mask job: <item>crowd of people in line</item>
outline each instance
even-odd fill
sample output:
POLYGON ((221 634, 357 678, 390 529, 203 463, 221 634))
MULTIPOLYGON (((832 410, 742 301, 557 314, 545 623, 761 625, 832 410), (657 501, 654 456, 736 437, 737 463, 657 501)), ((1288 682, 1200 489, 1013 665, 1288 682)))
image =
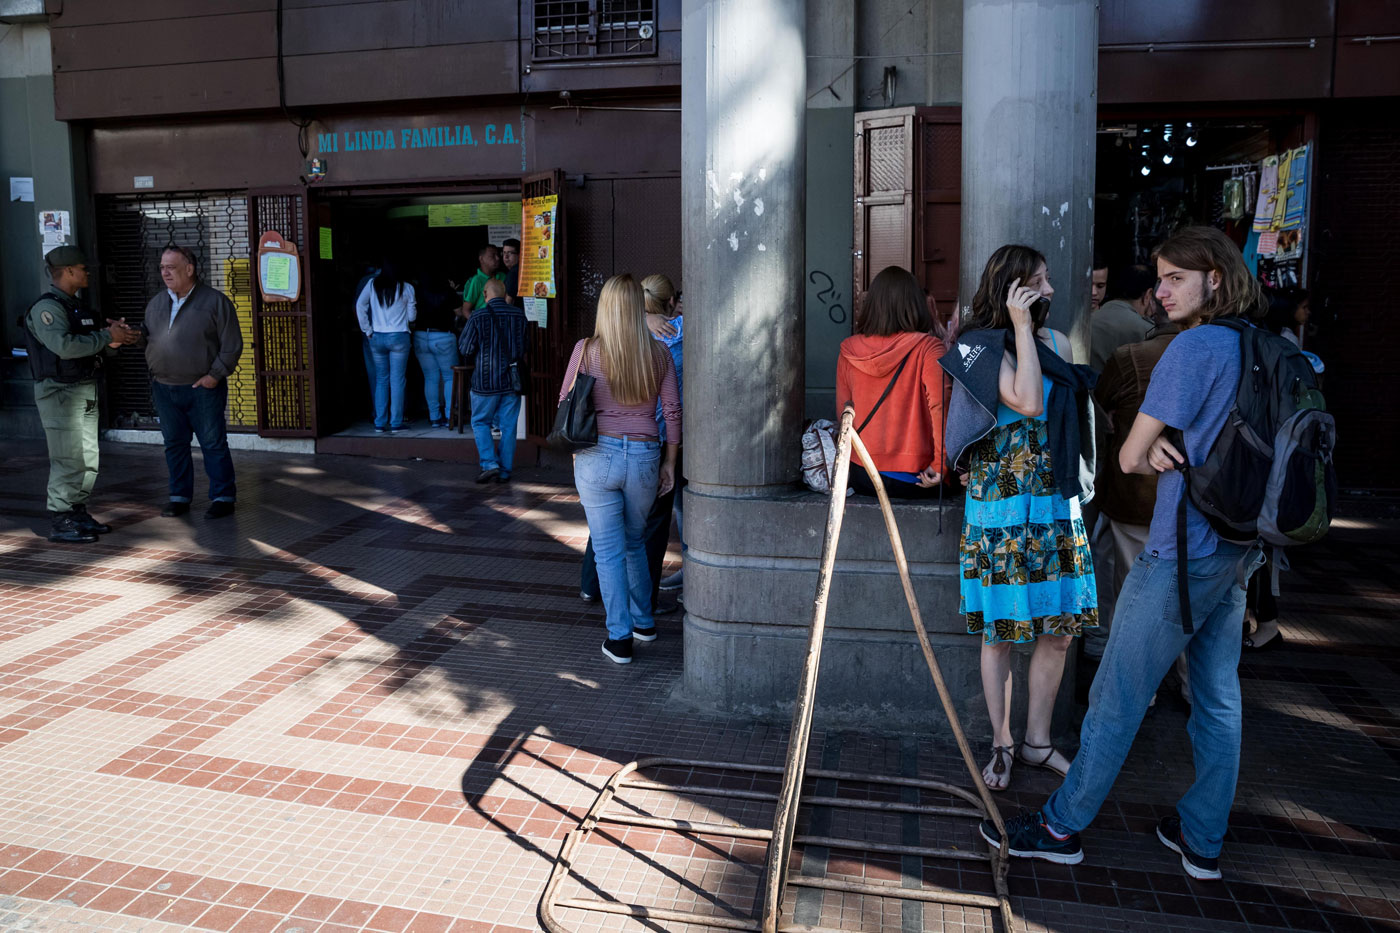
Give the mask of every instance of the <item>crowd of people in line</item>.
MULTIPOLYGON (((1157 247, 1154 269, 1135 265, 1114 274, 1094 263, 1088 361, 1076 363, 1068 337, 1046 325, 1054 289, 1045 257, 1030 246, 1006 245, 989 257, 967 314, 944 325, 910 272, 890 267, 874 277, 853 336, 842 343, 836 377, 838 409, 849 403, 889 496, 914 499, 935 495, 956 476, 966 491, 959 554, 960 607, 968 634, 981 637, 981 678, 993 735, 983 778, 990 791, 1006 791, 1016 764, 1051 769, 1064 781, 1043 807, 1026 810, 1006 824, 1010 854, 1072 864, 1083 859, 1078 833, 1097 815, 1164 678, 1175 665, 1190 717, 1197 780, 1156 832, 1194 879, 1215 879, 1239 764, 1241 700, 1237 670, 1242 648, 1278 644, 1276 608, 1264 574, 1262 549, 1223 538, 1189 500, 1181 512, 1184 464, 1201 464, 1220 434, 1240 382, 1241 339, 1236 329, 1198 325, 1232 318, 1281 331, 1295 343, 1308 318, 1306 294, 1263 290, 1232 241, 1213 227, 1186 227, 1157 247), (1051 715, 1070 645, 1083 640, 1081 671, 1092 684, 1078 752, 1071 761, 1050 743, 1051 715), (1019 744, 1012 735, 1010 653, 1016 644, 1033 644, 1027 680, 1027 717, 1019 744), (1184 532, 1187 559, 1179 568, 1177 535, 1184 532), (1189 587, 1178 588, 1178 572, 1189 575, 1189 587)), ((848 494, 874 494, 864 472, 852 469, 848 494)), ((990 819, 980 827, 990 844, 1001 845, 1000 833, 990 819)))
MULTIPOLYGON (((992 728, 991 757, 981 775, 990 791, 1006 791, 1017 764, 1050 769, 1064 781, 1043 807, 1024 811, 1005 825, 1011 854, 1074 864, 1083 858, 1078 836, 1101 807, 1165 675, 1175 664, 1190 712, 1197 779, 1157 833, 1195 879, 1219 878, 1218 862, 1239 766, 1241 699, 1236 668, 1243 648, 1277 643, 1277 610, 1267 586, 1246 586, 1263 558, 1260 549, 1223 538, 1193 505, 1180 512, 1184 462, 1202 463, 1230 412, 1241 369, 1238 334, 1208 321, 1239 318, 1293 333, 1309 319, 1305 293, 1265 294, 1229 238, 1212 227, 1186 227, 1157 247, 1154 268, 1094 269, 1088 362, 1076 362, 1070 338, 1047 325, 1054 290, 1045 256, 1030 246, 1004 245, 989 258, 965 316, 945 323, 912 274, 892 266, 873 278, 852 336, 841 344, 836 373, 838 409, 852 403, 859 432, 891 497, 916 500, 964 487, 964 518, 959 547, 959 609, 981 646, 981 679, 992 728), (1072 761, 1051 742, 1051 716, 1070 645, 1078 638, 1093 682, 1078 752, 1072 761), (1011 731, 1012 648, 1031 643, 1026 720, 1019 744, 1011 731), (1189 607, 1176 579, 1189 573, 1189 607), (1244 627, 1247 604, 1257 629, 1244 627), (1106 415, 1095 428, 1092 406, 1106 415)), ((234 511, 235 489, 224 424, 227 383, 243 348, 231 301, 195 279, 195 256, 173 245, 160 258, 165 290, 152 297, 139 328, 111 319, 104 326, 75 297, 88 281, 85 258, 70 246, 46 257, 53 285, 24 317, 39 409, 49 439, 51 541, 87 542, 110 530, 85 510, 97 471, 97 360, 123 346, 144 346, 171 474, 166 517, 188 512, 193 493, 190 435, 200 438, 214 519, 234 511)), ((594 333, 575 344, 558 395, 562 403, 582 373, 590 377, 598 440, 574 454, 573 475, 590 534, 581 572, 581 596, 602 602, 607 627, 601 653, 618 665, 632 662, 634 643, 656 640, 661 591, 679 589, 682 576, 661 577, 673 517, 680 527, 684 317, 681 295, 666 275, 609 278, 599 296, 594 333)), ((528 364, 524 313, 511 302, 519 243, 505 242, 505 273, 494 245, 481 250, 478 270, 464 286, 429 284, 421 294, 389 262, 367 275, 356 289, 356 311, 373 377, 376 430, 402 427, 407 354, 418 352, 434 424, 451 408, 452 366, 472 360, 472 425, 480 455, 479 483, 510 480, 516 420, 528 364)), ((875 494, 870 478, 853 469, 846 494, 875 494)), ((1001 833, 987 820, 981 833, 996 846, 1001 833)))
POLYGON ((415 355, 423 376, 423 390, 430 427, 446 428, 453 414, 455 367, 475 365, 470 391, 472 431, 485 460, 478 482, 508 482, 513 464, 516 419, 520 408, 518 391, 511 391, 511 376, 518 378, 525 372, 525 318, 518 299, 520 241, 510 237, 501 245, 487 244, 479 249, 474 274, 461 286, 439 273, 427 272, 412 282, 395 261, 369 267, 354 289, 355 316, 361 332, 364 364, 371 390, 376 433, 396 433, 405 429, 409 353, 415 355), (496 364, 503 352, 509 357, 503 365, 496 364))

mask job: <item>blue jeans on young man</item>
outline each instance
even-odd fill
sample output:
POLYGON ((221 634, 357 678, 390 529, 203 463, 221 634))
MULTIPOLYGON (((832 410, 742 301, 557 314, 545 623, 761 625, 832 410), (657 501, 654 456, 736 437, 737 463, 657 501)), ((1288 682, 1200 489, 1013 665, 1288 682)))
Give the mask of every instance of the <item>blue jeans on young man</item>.
POLYGON ((453 368, 459 361, 456 338, 450 331, 418 331, 413 334, 413 347, 424 376, 424 388, 430 421, 446 420, 451 409, 453 385, 453 368))
POLYGON ((192 436, 199 439, 206 474, 209 480, 208 498, 212 501, 236 501, 236 491, 233 464, 227 441, 226 414, 228 391, 226 380, 220 380, 218 386, 212 389, 152 382, 152 398, 160 422, 169 476, 169 501, 189 503, 193 499, 194 479, 191 446, 192 436))
POLYGON ((399 428, 403 426, 406 385, 406 374, 411 344, 409 332, 376 332, 369 339, 375 367, 374 399, 375 403, 375 428, 399 428))
POLYGON ((1089 709, 1080 731, 1081 746, 1063 783, 1042 808, 1047 823, 1059 832, 1077 832, 1088 826, 1104 802, 1124 762, 1157 687, 1177 656, 1187 651, 1193 700, 1188 730, 1192 745, 1196 780, 1176 805, 1187 846, 1204 857, 1219 857, 1236 789, 1240 755, 1242 710, 1238 672, 1246 581, 1263 557, 1241 545, 1221 542, 1211 556, 1188 560, 1187 567, 1194 634, 1183 633, 1176 580, 1177 560, 1144 552, 1138 556, 1118 595, 1110 637, 1091 690, 1089 709))
POLYGON ((512 471, 516 440, 518 415, 522 397, 513 393, 490 395, 471 392, 471 424, 482 471, 497 469, 503 477, 509 477, 512 471), (498 428, 501 434, 498 457, 492 434, 492 427, 498 428))
POLYGON ((600 436, 596 445, 578 452, 574 458, 575 483, 585 512, 595 553, 600 589, 605 611, 608 639, 628 639, 635 630, 653 628, 652 581, 646 550, 646 521, 656 496, 661 453, 660 442, 600 436))

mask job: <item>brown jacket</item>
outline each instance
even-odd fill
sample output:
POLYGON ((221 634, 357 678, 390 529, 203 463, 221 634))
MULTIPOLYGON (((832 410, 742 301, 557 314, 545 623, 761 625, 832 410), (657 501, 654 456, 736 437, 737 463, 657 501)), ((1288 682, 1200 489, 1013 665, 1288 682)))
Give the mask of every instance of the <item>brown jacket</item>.
POLYGON ((1145 526, 1150 524, 1155 503, 1157 479, 1156 475, 1124 474, 1119 466, 1119 454, 1144 399, 1153 370, 1171 341, 1180 330, 1178 325, 1168 323, 1154 327, 1143 342, 1128 344, 1115 351, 1106 364, 1094 392, 1096 400, 1111 415, 1110 432, 1096 499, 1103 514, 1120 523, 1145 526))

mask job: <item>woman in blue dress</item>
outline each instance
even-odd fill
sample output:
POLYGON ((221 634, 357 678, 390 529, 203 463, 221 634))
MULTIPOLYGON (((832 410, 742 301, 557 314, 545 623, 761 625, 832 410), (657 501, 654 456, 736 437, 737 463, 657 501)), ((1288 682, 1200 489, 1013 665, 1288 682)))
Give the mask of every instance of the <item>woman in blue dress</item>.
POLYGON ((1010 782, 1013 759, 1064 774, 1070 764, 1050 741, 1051 715, 1071 640, 1097 624, 1096 591, 1091 557, 1077 496, 1062 496, 1052 465, 1050 423, 1046 416, 1053 381, 1043 374, 1037 341, 1071 364, 1072 352, 1067 336, 1046 327, 1049 300, 1054 294, 1043 255, 1027 246, 999 248, 988 261, 963 330, 1009 331, 1014 336, 1014 352, 1006 348, 1000 361, 995 427, 969 447, 965 523, 961 540, 960 611, 965 614, 969 634, 982 634, 981 677, 993 731, 993 754, 982 775, 990 790, 1004 790, 1010 782), (1017 757, 1010 727, 1012 645, 1035 643, 1029 668, 1027 721, 1020 753, 1017 757))

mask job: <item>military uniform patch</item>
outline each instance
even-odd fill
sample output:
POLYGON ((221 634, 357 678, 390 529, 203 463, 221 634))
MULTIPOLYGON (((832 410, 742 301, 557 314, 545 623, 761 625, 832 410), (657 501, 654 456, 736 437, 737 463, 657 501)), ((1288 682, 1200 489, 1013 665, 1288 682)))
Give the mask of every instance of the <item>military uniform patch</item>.
POLYGON ((44 325, 49 326, 54 325, 54 316, 50 311, 45 310, 41 312, 40 318, 44 325))

